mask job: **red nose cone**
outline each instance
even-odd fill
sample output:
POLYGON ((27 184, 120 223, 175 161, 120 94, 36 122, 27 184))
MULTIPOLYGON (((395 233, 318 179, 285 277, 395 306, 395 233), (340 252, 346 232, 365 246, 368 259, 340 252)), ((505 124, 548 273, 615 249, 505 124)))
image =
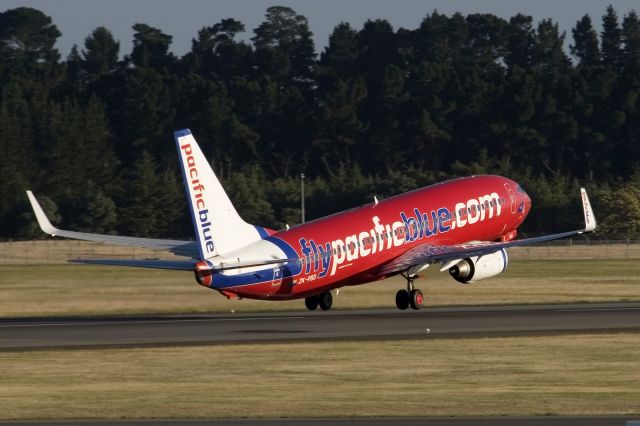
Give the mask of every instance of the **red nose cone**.
POLYGON ((525 209, 525 216, 526 214, 527 216, 531 209, 531 200, 527 193, 524 193, 524 197, 525 209))
POLYGON ((207 287, 211 287, 213 280, 212 264, 205 260, 195 263, 194 270, 196 280, 199 284, 207 287))

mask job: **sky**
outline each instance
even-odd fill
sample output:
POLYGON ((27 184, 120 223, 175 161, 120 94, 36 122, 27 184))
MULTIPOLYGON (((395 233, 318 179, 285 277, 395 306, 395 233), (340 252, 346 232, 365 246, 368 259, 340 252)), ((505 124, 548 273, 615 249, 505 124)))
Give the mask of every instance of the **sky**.
POLYGON ((253 30, 263 21, 266 8, 276 5, 287 6, 308 18, 317 51, 322 52, 328 43, 328 38, 334 27, 341 22, 347 22, 359 30, 367 19, 387 19, 395 28, 416 29, 426 15, 435 10, 448 15, 458 12, 465 14, 478 13, 491 13, 507 19, 519 12, 533 17, 535 22, 550 18, 560 25, 560 29, 567 32, 567 44, 571 43, 571 30, 584 14, 589 14, 599 31, 601 18, 609 4, 613 5, 620 19, 632 9, 640 13, 640 1, 636 0, 277 0, 91 0, 0 0, 0 11, 18 7, 33 7, 49 15, 62 34, 56 46, 65 59, 73 45, 84 46, 84 40, 96 27, 103 26, 109 29, 120 43, 120 55, 131 53, 133 34, 132 26, 136 23, 145 23, 173 36, 172 51, 180 57, 191 49, 191 41, 202 27, 213 25, 222 19, 231 17, 243 22, 247 31, 241 38, 248 41, 253 35, 253 30))

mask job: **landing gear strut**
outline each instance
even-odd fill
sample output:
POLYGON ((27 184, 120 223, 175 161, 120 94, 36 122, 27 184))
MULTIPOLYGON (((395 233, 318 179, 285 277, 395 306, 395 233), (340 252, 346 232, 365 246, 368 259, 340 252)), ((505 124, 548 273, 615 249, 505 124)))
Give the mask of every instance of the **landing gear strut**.
POLYGON ((318 306, 323 310, 326 311, 331 309, 333 301, 332 293, 329 291, 316 295, 310 296, 305 298, 305 304, 308 310, 316 310, 318 306))
POLYGON ((421 309, 424 301, 424 297, 422 292, 418 289, 414 288, 413 284, 415 276, 411 276, 402 274, 402 275, 407 281, 407 290, 401 289, 396 294, 396 305, 398 309, 402 310, 406 310, 410 305, 412 309, 417 310, 421 309))

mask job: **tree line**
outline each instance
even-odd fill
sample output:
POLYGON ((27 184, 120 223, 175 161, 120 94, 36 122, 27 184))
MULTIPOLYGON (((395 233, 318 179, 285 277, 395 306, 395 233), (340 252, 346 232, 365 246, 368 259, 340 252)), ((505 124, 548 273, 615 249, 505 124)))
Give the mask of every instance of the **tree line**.
POLYGON ((235 19, 223 19, 196 32, 189 52, 179 58, 170 51, 172 36, 143 22, 134 25, 133 49, 121 57, 120 45, 108 28, 98 27, 63 60, 54 46, 61 33, 49 17, 37 9, 21 7, 0 12, 0 235, 3 239, 40 237, 23 191, 32 188, 56 223, 79 230, 147 236, 191 237, 192 233, 172 133, 189 126, 245 220, 277 229, 300 221, 300 173, 305 173, 307 218, 317 217, 370 201, 465 174, 496 173, 518 180, 533 198, 534 208, 522 231, 527 234, 574 228, 581 220, 578 186, 588 186, 603 233, 640 237, 640 20, 633 10, 620 18, 612 5, 603 12, 601 33, 596 32, 589 14, 578 21, 568 37, 551 18, 537 22, 521 13, 506 20, 491 14, 426 14, 418 29, 393 28, 386 19, 368 20, 360 30, 339 22, 321 53, 316 51, 307 19, 288 7, 270 7, 248 43, 239 39, 246 26, 235 19))

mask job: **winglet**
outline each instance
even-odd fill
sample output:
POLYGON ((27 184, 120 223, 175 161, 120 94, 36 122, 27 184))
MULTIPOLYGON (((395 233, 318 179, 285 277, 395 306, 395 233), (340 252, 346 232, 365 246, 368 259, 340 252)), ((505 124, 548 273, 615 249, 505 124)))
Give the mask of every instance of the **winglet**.
POLYGON ((596 219, 594 214, 585 188, 580 188, 582 201, 585 224, 584 232, 591 232, 595 230, 597 225, 596 219))
POLYGON ((44 232, 53 236, 59 233, 59 230, 52 225, 41 207, 32 192, 30 190, 26 191, 26 192, 37 220, 40 227, 44 232))

